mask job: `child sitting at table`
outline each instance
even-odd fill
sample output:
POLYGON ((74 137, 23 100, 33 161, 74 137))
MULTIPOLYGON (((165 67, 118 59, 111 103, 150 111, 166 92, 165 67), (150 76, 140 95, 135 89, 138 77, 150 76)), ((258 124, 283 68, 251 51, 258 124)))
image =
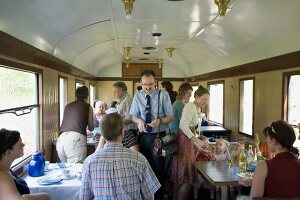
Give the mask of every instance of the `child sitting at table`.
MULTIPOLYGON (((213 155, 212 160, 217 161, 223 161, 230 160, 231 158, 231 157, 228 150, 229 148, 229 143, 227 140, 223 139, 218 139, 216 142, 216 146, 214 152, 213 150, 213 155)), ((216 191, 216 199, 221 199, 221 188, 218 186, 215 187, 211 186, 210 191, 211 195, 211 199, 214 199, 215 189, 216 191)))
POLYGON ((229 147, 229 142, 227 140, 223 139, 220 139, 216 141, 216 146, 214 152, 213 150, 213 155, 212 160, 219 161, 225 161, 230 159, 230 156, 228 151, 229 147))
MULTIPOLYGON (((207 144, 207 148, 204 148, 199 151, 200 152, 195 152, 196 157, 196 161, 208 161, 212 160, 213 154, 211 150, 209 148, 208 138, 202 135, 198 137, 201 141, 203 141, 207 144)), ((210 183, 205 179, 204 179, 200 173, 197 173, 197 178, 194 184, 193 185, 194 199, 198 199, 198 197, 199 187, 200 189, 202 185, 204 189, 205 188, 209 189, 212 187, 210 183)))
POLYGON ((244 149, 246 154, 247 154, 245 147, 246 145, 246 138, 244 137, 242 137, 238 139, 237 142, 237 143, 232 150, 230 156, 231 154, 232 161, 236 164, 238 164, 239 160, 239 156, 241 152, 242 149, 244 149))

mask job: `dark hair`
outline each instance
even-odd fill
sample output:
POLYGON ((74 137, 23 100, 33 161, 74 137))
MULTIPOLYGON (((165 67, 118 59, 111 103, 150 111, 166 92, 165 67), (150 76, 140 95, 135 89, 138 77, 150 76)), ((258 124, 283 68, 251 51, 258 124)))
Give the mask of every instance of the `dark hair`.
POLYGON ((182 97, 186 94, 188 90, 192 90, 193 92, 193 90, 192 86, 188 83, 182 83, 179 88, 178 91, 178 97, 176 98, 181 99, 182 99, 182 97))
POLYGON ((173 84, 169 81, 164 81, 162 82, 161 83, 162 87, 166 89, 168 93, 172 93, 173 91, 173 84))
POLYGON ((296 136, 293 127, 283 120, 277 120, 279 121, 272 122, 270 126, 266 127, 263 132, 265 136, 269 136, 272 140, 273 137, 282 147, 287 148, 289 152, 299 155, 299 151, 297 148, 293 147, 293 145, 296 139, 296 136))
POLYGON ((200 85, 196 91, 194 93, 194 97, 195 99, 197 95, 198 96, 201 97, 202 95, 207 94, 209 95, 210 94, 208 90, 201 85, 200 85))
POLYGON ((142 86, 138 85, 140 86, 137 86, 137 90, 139 91, 142 90, 142 86))
POLYGON ((82 87, 78 87, 76 90, 75 94, 77 99, 82 100, 84 100, 88 98, 89 94, 88 88, 85 86, 80 86, 82 87))
POLYGON ((106 140, 111 141, 116 141, 119 136, 121 133, 121 131, 124 127, 124 125, 122 117, 117 113, 112 113, 103 117, 100 122, 100 127, 102 134, 106 140))
POLYGON ((1 129, 0 132, 0 160, 2 159, 2 155, 8 150, 11 150, 15 144, 19 141, 20 137, 20 133, 17 131, 13 130, 1 129))
POLYGON ((127 91, 127 87, 125 83, 121 81, 118 81, 114 83, 113 86, 114 87, 120 89, 122 89, 122 91, 127 91))
POLYGON ((112 101, 111 104, 111 106, 109 107, 116 108, 116 106, 118 102, 117 101, 112 101))
POLYGON ((153 76, 155 78, 156 77, 155 74, 154 70, 150 69, 145 69, 143 72, 142 70, 141 77, 144 76, 153 76))

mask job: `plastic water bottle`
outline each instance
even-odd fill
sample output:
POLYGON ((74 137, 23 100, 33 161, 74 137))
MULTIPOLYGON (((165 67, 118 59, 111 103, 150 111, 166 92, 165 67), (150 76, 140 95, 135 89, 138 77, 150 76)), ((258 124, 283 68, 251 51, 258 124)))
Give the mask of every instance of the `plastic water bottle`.
POLYGON ((32 159, 29 164, 28 175, 34 177, 43 176, 45 172, 45 160, 41 152, 39 151, 32 155, 32 159))
POLYGON ((244 147, 243 149, 242 147, 241 152, 239 156, 239 173, 246 173, 247 165, 247 159, 245 151, 244 147))

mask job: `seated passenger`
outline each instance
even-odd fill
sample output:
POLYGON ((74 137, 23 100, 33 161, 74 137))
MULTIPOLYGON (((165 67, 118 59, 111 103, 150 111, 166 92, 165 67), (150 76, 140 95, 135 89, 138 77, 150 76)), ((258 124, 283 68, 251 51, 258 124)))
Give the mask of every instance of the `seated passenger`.
POLYGON ((223 139, 218 139, 216 142, 216 147, 214 153, 213 151, 213 155, 212 160, 219 161, 225 161, 230 159, 230 156, 228 151, 229 147, 229 142, 227 140, 223 139))
POLYGON ((293 198, 291 197, 300 198, 300 191, 298 185, 300 181, 300 162, 297 158, 299 155, 299 150, 292 146, 296 139, 295 133, 292 127, 286 122, 282 120, 278 121, 274 122, 269 126, 264 129, 264 133, 266 137, 267 144, 270 151, 275 153, 275 157, 273 159, 265 161, 261 161, 257 164, 253 179, 242 179, 238 182, 243 185, 252 185, 251 192, 251 197, 272 197, 293 198))
POLYGON ((80 193, 80 199, 84 200, 97 199, 154 199, 154 194, 161 186, 145 157, 139 152, 130 150, 130 149, 123 147, 122 142, 124 135, 124 124, 120 114, 115 113, 104 116, 100 123, 100 128, 103 135, 107 141, 103 149, 100 150, 89 156, 85 161, 83 165, 82 176, 82 183, 80 193))
POLYGON ((239 156, 241 152, 242 148, 243 149, 245 150, 245 153, 247 153, 245 147, 246 145, 246 140, 248 140, 244 137, 242 137, 238 139, 236 144, 233 148, 231 152, 231 156, 232 160, 235 164, 238 164, 239 160, 239 156))
POLYGON ((13 131, 2 129, 0 131, 0 184, 1 182, 0 189, 0 200, 20 200, 24 199, 31 200, 50 200, 48 193, 43 193, 29 194, 30 192, 28 187, 25 181, 21 179, 14 175, 10 169, 10 167, 14 160, 24 155, 23 150, 24 145, 18 131, 13 131))
POLYGON ((107 108, 107 104, 103 101, 98 101, 95 103, 94 112, 94 127, 99 127, 99 123, 102 118, 106 115, 105 112, 107 108))

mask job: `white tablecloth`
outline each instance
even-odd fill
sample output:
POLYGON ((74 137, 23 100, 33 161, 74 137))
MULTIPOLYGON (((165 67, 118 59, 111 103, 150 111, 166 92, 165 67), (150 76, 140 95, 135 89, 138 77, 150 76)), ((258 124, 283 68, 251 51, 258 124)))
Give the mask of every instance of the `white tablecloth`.
POLYGON ((76 177, 75 176, 76 173, 81 172, 82 166, 81 164, 71 164, 71 166, 67 168, 71 171, 72 178, 68 180, 62 180, 60 183, 51 185, 39 185, 37 181, 42 178, 46 176, 51 177, 55 177, 55 178, 61 175, 61 169, 56 166, 58 165, 50 163, 50 167, 51 171, 45 172, 45 176, 37 177, 31 177, 27 175, 23 178, 27 183, 30 189, 31 194, 40 192, 44 192, 48 193, 51 197, 51 200, 78 200, 79 198, 79 193, 81 185, 81 181, 76 177))

